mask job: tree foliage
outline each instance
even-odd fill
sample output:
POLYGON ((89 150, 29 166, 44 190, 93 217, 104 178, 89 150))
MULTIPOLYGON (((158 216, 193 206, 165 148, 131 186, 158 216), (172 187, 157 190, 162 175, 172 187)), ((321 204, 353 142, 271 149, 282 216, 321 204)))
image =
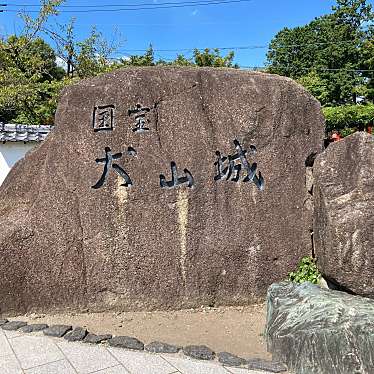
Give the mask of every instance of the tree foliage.
POLYGON ((220 56, 220 50, 216 48, 212 50, 207 48, 202 51, 195 49, 194 52, 194 64, 201 67, 203 66, 216 67, 233 67, 238 68, 238 66, 233 64, 234 55, 233 51, 229 52, 226 56, 220 56))
POLYGON ((347 105, 335 107, 327 107, 323 108, 323 112, 325 116, 326 120, 326 131, 337 130, 344 130, 345 133, 349 132, 347 129, 355 128, 356 130, 360 129, 362 130, 369 125, 373 125, 374 121, 374 104, 369 104, 365 105, 347 105))
POLYGON ((65 74, 64 70, 57 66, 55 52, 41 39, 37 38, 31 41, 26 37, 21 37, 11 36, 6 40, 0 41, 0 121, 9 122, 24 122, 32 124, 40 124, 53 123, 53 114, 55 109, 57 94, 66 83, 63 79, 65 74))
POLYGON ((356 97, 363 91, 363 87, 372 87, 372 74, 360 73, 355 70, 364 69, 373 64, 373 13, 371 7, 366 0, 337 0, 337 4, 333 9, 332 13, 315 19, 307 25, 291 29, 287 28, 283 29, 274 37, 269 46, 269 50, 267 55, 269 72, 287 76, 297 80, 313 93, 320 100, 323 105, 333 105, 352 104, 356 103, 356 97))
POLYGON ((52 124, 58 95, 62 87, 68 83, 65 79, 65 71, 57 65, 55 52, 44 40, 37 36, 49 17, 57 14, 57 8, 64 0, 42 0, 40 13, 33 19, 26 14, 22 14, 25 26, 22 34, 18 36, 14 35, 0 41, 0 121, 33 124, 52 124))
POLYGON ((315 97, 322 103, 327 102, 329 97, 329 84, 328 80, 321 77, 316 71, 312 70, 305 74, 296 80, 303 86, 315 97))
POLYGON ((194 49, 192 58, 188 59, 183 54, 178 54, 174 60, 170 61, 166 61, 162 59, 155 60, 153 48, 151 44, 144 55, 133 55, 126 59, 121 59, 121 65, 126 66, 151 66, 160 65, 183 66, 212 67, 229 67, 238 68, 238 65, 233 63, 234 56, 234 52, 230 51, 227 55, 221 55, 220 49, 211 49, 207 48, 201 51, 198 49, 194 49))
POLYGON ((59 25, 58 31, 45 27, 42 28, 43 32, 51 38, 56 43, 56 54, 66 65, 66 76, 71 77, 86 78, 95 76, 101 73, 107 72, 116 68, 119 63, 110 57, 122 44, 121 36, 117 35, 114 41, 109 42, 95 26, 92 27, 88 37, 82 40, 78 40, 75 31, 75 20, 73 17, 67 25, 59 25))
POLYGON ((120 59, 120 65, 123 66, 152 66, 156 65, 155 59, 154 56, 154 51, 152 45, 150 45, 146 52, 142 55, 133 55, 129 57, 120 59))

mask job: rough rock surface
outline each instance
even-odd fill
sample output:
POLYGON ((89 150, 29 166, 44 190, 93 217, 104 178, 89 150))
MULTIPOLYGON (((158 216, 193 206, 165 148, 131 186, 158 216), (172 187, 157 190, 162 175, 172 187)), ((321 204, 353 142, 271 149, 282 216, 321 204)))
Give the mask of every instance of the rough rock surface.
POLYGON ((373 348, 374 344, 374 301, 363 297, 350 295, 339 291, 327 290, 307 282, 300 285, 288 282, 271 285, 268 291, 267 302, 267 317, 266 336, 268 349, 273 355, 273 359, 286 363, 290 371, 299 374, 372 374, 374 366, 373 348))
POLYGON ((305 161, 311 154, 322 151, 324 121, 317 101, 292 80, 274 75, 228 69, 150 67, 120 70, 72 85, 62 93, 55 119, 55 128, 41 146, 31 152, 13 168, 0 189, 0 215, 2 226, 0 233, 0 309, 3 313, 86 308, 93 310, 146 310, 196 307, 203 305, 243 305, 264 297, 270 284, 281 279, 296 266, 299 259, 311 251, 310 229, 313 215, 304 205, 308 195, 305 185, 305 161), (265 180, 262 192, 251 180, 256 162, 255 181, 265 180), (240 147, 245 151, 248 163, 237 157, 240 147), (175 164, 177 168, 173 179, 171 171, 175 164), (106 160, 108 174, 103 176, 106 160))
POLYGON ((21 332, 25 333, 29 333, 41 331, 47 329, 49 326, 46 324, 31 324, 24 326, 19 329, 21 332))
POLYGON ((108 340, 109 345, 113 347, 123 348, 127 349, 138 350, 143 350, 144 348, 144 343, 143 343, 139 340, 133 337, 123 336, 117 336, 108 340))
POLYGON ((85 337, 87 334, 87 330, 83 328, 79 327, 77 327, 73 330, 67 333, 63 338, 71 342, 78 341, 82 341, 85 337))
POLYGON ((43 330, 43 334, 54 337, 62 337, 67 333, 72 330, 72 326, 68 325, 53 325, 47 328, 48 329, 43 330))
POLYGON ((364 132, 358 132, 340 141, 332 144, 325 151, 317 157, 314 166, 314 194, 315 208, 314 229, 315 251, 318 261, 318 266, 320 270, 327 279, 352 292, 368 297, 374 297, 374 258, 373 254, 374 242, 374 136, 364 132))
POLYGON ((110 334, 98 335, 89 333, 84 339, 83 342, 85 343, 98 344, 104 341, 106 341, 112 338, 112 335, 110 334))
POLYGON ((9 321, 1 326, 1 327, 3 330, 12 331, 18 330, 20 328, 27 325, 27 323, 22 321, 9 321))
POLYGON ((215 352, 208 347, 203 345, 191 345, 183 348, 183 353, 188 356, 192 358, 203 360, 213 360, 215 356, 215 352))
POLYGON ((166 343, 156 341, 150 343, 145 346, 145 350, 149 352, 156 353, 176 353, 182 348, 177 346, 166 343))
POLYGON ((224 365, 229 366, 240 366, 246 364, 246 360, 230 353, 226 352, 221 352, 217 354, 218 360, 218 361, 224 365))

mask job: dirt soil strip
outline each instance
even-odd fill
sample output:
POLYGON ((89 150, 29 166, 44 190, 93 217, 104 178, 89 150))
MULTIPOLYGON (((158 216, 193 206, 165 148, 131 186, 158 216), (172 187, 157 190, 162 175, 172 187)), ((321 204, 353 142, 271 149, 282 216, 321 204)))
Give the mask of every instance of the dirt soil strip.
POLYGON ((90 332, 98 334, 110 333, 114 335, 122 335, 133 336, 141 340, 146 344, 156 340, 183 346, 194 344, 203 344, 208 346, 216 352, 226 351, 244 358, 257 357, 265 359, 271 359, 271 355, 267 353, 265 341, 263 336, 266 318, 266 310, 265 305, 260 304, 244 307, 227 307, 194 309, 174 311, 136 312, 114 312, 74 314, 76 313, 51 315, 39 314, 30 314, 23 316, 18 316, 11 319, 23 320, 30 323, 67 324, 87 328, 90 332))

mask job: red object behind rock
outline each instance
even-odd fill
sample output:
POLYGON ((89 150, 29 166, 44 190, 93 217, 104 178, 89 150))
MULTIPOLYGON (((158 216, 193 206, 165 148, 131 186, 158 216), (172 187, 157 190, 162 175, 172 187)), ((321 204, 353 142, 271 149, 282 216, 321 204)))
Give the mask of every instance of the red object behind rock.
POLYGON ((339 133, 336 133, 332 134, 331 138, 333 142, 334 142, 338 141, 342 139, 339 133))

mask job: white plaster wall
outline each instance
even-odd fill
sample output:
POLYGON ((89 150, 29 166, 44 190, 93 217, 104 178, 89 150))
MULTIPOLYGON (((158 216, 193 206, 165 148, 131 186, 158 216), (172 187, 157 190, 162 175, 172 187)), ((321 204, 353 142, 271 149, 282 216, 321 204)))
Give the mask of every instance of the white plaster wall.
POLYGON ((12 167, 18 160, 24 157, 27 152, 38 144, 37 142, 29 142, 25 143, 21 142, 7 142, 5 143, 0 143, 0 185, 1 185, 12 167))

